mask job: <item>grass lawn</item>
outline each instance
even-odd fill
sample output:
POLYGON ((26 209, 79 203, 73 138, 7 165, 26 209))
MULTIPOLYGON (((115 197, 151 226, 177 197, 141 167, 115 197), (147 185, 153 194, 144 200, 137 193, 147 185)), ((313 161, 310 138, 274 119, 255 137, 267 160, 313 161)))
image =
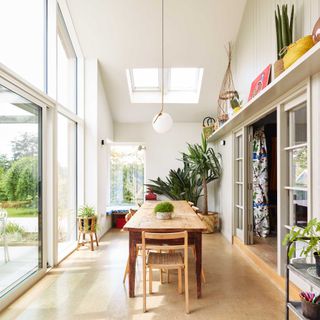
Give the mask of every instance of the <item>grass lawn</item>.
POLYGON ((10 218, 17 217, 25 218, 32 217, 37 217, 38 213, 38 212, 36 209, 32 208, 6 208, 6 210, 8 213, 8 217, 12 217, 10 218))

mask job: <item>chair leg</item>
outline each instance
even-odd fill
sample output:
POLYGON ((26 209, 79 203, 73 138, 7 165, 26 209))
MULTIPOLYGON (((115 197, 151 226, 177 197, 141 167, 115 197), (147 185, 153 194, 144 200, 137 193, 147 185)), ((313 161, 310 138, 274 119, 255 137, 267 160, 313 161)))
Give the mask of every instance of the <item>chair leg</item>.
POLYGON ((125 283, 127 275, 129 272, 129 257, 128 257, 125 270, 123 279, 123 283, 125 283))
POLYGON ((163 269, 160 269, 160 283, 163 284, 163 269))
POLYGON ((188 274, 188 270, 186 267, 185 269, 184 275, 185 279, 185 293, 186 313, 189 314, 189 291, 188 274))
POLYGON ((152 286, 153 276, 152 269, 153 268, 149 267, 149 294, 152 294, 152 286))
POLYGON ((91 251, 94 251, 93 240, 93 235, 94 234, 90 233, 90 245, 91 251))
POLYGON ((170 283, 170 271, 171 270, 167 269, 167 283, 170 283))
POLYGON ((206 282, 205 274, 203 268, 201 268, 201 275, 203 283, 207 283, 206 282))
POLYGON ((183 290, 182 289, 182 270, 180 267, 178 270, 178 290, 179 294, 182 294, 183 290))
POLYGON ((85 233, 82 233, 82 238, 83 242, 82 240, 82 245, 83 247, 86 240, 86 236, 85 233))
POLYGON ((148 311, 146 309, 146 266, 144 261, 143 266, 143 312, 144 312, 148 311))
POLYGON ((95 240, 97 247, 99 246, 98 239, 96 232, 95 233, 95 240))

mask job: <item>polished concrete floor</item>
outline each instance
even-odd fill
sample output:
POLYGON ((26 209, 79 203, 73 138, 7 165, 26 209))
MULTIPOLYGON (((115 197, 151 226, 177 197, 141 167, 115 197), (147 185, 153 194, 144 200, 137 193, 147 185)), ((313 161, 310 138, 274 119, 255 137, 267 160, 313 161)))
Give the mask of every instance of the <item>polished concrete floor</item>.
POLYGON ((220 234, 204 235, 203 248, 203 259, 207 282, 203 287, 203 295, 202 299, 196 299, 194 268, 194 262, 190 254, 190 315, 184 314, 184 296, 177 293, 177 286, 176 277, 173 273, 169 284, 160 285, 155 270, 154 275, 154 294, 148 296, 147 301, 148 313, 142 314, 142 304, 141 261, 138 261, 137 290, 137 298, 128 298, 128 288, 122 284, 123 272, 128 254, 128 233, 113 230, 104 236, 97 251, 91 252, 86 247, 74 253, 44 278, 0 315, 0 319, 26 319, 30 320, 73 319, 81 320, 124 319, 150 319, 155 320, 166 319, 175 320, 180 319, 253 320, 269 320, 284 319, 284 295, 268 281, 267 277, 259 271, 239 252, 237 248, 230 245, 220 234))

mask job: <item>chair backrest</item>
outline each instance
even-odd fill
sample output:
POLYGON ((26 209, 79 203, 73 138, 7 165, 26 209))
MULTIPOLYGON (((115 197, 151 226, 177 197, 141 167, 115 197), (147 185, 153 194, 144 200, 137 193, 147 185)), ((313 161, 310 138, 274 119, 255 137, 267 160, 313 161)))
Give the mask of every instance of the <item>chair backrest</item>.
POLYGON ((142 250, 144 262, 146 255, 146 250, 175 250, 184 249, 184 257, 185 265, 187 265, 188 257, 188 232, 186 231, 170 233, 153 233, 144 231, 142 234, 142 250), (183 240, 183 244, 171 244, 173 245, 167 244, 161 245, 161 244, 148 243, 148 240, 154 240, 155 243, 157 243, 157 239, 162 242, 168 240, 168 242, 171 240, 183 240))

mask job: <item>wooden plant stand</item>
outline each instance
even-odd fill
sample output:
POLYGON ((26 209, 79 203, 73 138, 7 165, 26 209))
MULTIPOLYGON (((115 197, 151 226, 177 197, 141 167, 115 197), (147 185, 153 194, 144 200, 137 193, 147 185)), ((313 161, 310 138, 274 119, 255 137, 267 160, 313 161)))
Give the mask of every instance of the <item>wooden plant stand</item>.
POLYGON ((94 242, 96 242, 96 245, 99 246, 98 240, 96 232, 97 222, 97 218, 98 217, 95 216, 91 217, 85 217, 87 218, 82 217, 78 217, 78 244, 77 248, 78 250, 80 246, 84 246, 85 244, 89 242, 90 244, 91 251, 94 251, 94 242), (89 234, 90 240, 91 241, 86 241, 86 234, 89 234), (95 236, 95 241, 94 239, 95 236))

